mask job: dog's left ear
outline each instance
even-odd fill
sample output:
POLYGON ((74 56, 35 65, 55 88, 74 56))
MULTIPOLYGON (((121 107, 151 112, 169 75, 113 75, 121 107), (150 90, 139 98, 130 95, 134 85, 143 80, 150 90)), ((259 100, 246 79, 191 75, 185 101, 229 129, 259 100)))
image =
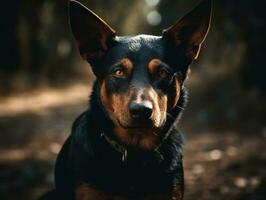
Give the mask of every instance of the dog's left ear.
POLYGON ((69 5, 69 9, 70 25, 81 55, 86 61, 93 62, 99 60, 107 51, 110 48, 115 37, 115 31, 104 21, 94 13, 79 2, 72 0, 70 0, 69 5))
POLYGON ((197 59, 200 51, 201 46, 205 39, 208 33, 210 26, 212 11, 212 0, 203 0, 199 5, 186 15, 182 18, 175 24, 164 30, 163 31, 163 37, 169 39, 174 42, 176 47, 181 46, 184 51, 186 57, 193 60, 197 59))

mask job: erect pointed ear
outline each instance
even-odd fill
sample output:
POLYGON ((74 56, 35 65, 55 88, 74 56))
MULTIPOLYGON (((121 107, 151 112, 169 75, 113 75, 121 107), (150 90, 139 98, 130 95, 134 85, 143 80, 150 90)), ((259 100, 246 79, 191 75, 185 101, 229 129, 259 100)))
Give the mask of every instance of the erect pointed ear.
POLYGON ((197 59, 201 46, 205 39, 208 33, 210 27, 212 11, 212 0, 204 0, 190 12, 182 18, 176 23, 163 31, 163 36, 173 41, 176 46, 182 45, 184 49, 186 56, 192 60, 197 59))
POLYGON ((94 13, 80 3, 76 1, 70 0, 69 5, 69 12, 71 29, 76 41, 81 55, 85 60, 90 61, 94 61, 100 59, 106 52, 110 47, 115 36, 115 32, 110 26, 94 13))

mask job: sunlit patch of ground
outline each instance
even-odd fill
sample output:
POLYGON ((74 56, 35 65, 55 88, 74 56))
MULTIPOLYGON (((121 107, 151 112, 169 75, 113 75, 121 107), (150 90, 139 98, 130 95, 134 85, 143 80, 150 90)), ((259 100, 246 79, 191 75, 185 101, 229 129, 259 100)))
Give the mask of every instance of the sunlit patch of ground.
MULTIPOLYGON (((22 200, 34 200, 43 193, 53 187, 53 169, 56 156, 63 142, 70 133, 71 125, 76 117, 87 107, 87 100, 91 89, 85 85, 77 85, 60 90, 53 90, 49 89, 41 91, 0 100, 0 178, 1 182, 0 187, 0 199, 7 200, 19 199, 22 200)), ((266 139, 265 134, 255 133, 249 135, 236 131, 209 131, 211 132, 190 130, 181 124, 181 128, 186 130, 186 141, 184 158, 185 164, 185 173, 186 187, 185 200, 192 200, 198 199, 205 200, 264 200, 266 195, 266 172, 265 168, 266 164, 266 139)), ((183 124, 188 124, 189 118, 188 117, 183 120, 183 124)))
POLYGON ((201 133, 190 135, 188 136, 185 154, 186 186, 187 190, 186 195, 187 199, 221 200, 226 199, 242 200, 247 199, 264 199, 266 192, 265 182, 266 178, 266 172, 264 169, 266 165, 266 146, 265 148, 266 137, 262 135, 245 136, 238 132, 222 132, 220 133, 211 132, 207 133, 201 133))
POLYGON ((84 102, 84 98, 89 95, 90 91, 90 87, 83 84, 79 84, 59 90, 49 88, 32 92, 27 93, 23 95, 16 96, 16 95, 6 98, 0 100, 0 116, 10 116, 29 112, 40 113, 45 113, 49 108, 59 107, 63 105, 70 105, 77 104, 81 102, 84 102))

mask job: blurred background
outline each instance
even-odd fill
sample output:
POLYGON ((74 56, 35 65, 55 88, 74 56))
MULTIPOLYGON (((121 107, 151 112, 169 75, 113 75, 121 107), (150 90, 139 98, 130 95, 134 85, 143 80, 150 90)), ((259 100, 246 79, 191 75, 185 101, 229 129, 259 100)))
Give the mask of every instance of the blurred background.
MULTIPOLYGON (((265 116, 266 68, 265 64, 266 42, 266 21, 265 2, 260 0, 214 0, 213 24, 198 61, 192 67, 192 73, 187 83, 189 94, 189 103, 179 126, 186 138, 185 157, 186 200, 222 200, 226 199, 243 200, 266 200, 266 124, 265 116)), ((0 23, 0 161, 0 200, 35 200, 43 193, 53 187, 53 171, 55 158, 63 142, 69 134, 72 122, 79 114, 88 107, 88 98, 94 78, 87 63, 82 61, 73 42, 68 22, 68 0, 15 0, 1 2, 0 23)), ((79 0, 108 22, 121 35, 127 34, 131 35, 143 33, 161 35, 161 30, 168 27, 197 4, 200 0, 96 0, 79 0)))

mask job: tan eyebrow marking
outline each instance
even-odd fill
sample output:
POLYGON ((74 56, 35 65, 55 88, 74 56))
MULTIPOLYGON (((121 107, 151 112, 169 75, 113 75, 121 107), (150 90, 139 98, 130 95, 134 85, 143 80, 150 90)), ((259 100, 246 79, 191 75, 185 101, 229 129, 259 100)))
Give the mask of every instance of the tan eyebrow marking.
POLYGON ((155 72, 157 68, 161 65, 162 61, 158 59, 153 59, 148 63, 148 67, 151 72, 155 72))
POLYGON ((169 66, 165 63, 159 59, 153 59, 148 63, 148 67, 150 71, 151 72, 155 72, 158 68, 159 66, 163 66, 167 68, 169 68, 169 66))
POLYGON ((130 70, 131 69, 133 68, 133 63, 130 59, 126 58, 123 58, 121 61, 121 65, 126 68, 130 70))

